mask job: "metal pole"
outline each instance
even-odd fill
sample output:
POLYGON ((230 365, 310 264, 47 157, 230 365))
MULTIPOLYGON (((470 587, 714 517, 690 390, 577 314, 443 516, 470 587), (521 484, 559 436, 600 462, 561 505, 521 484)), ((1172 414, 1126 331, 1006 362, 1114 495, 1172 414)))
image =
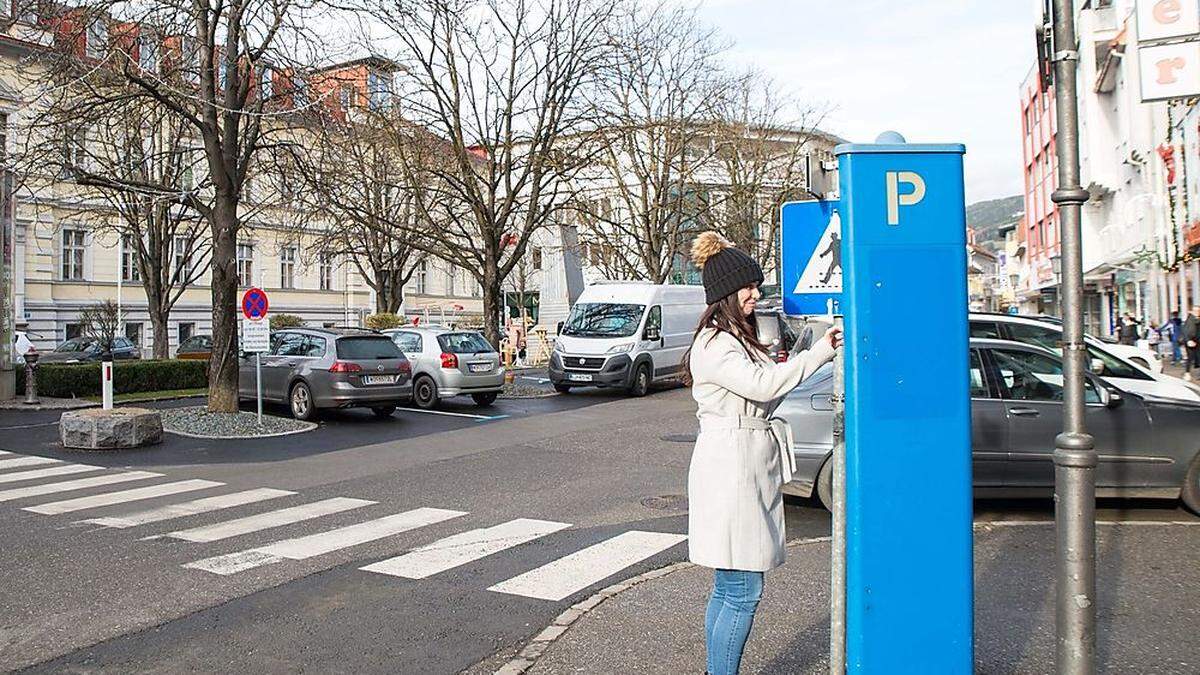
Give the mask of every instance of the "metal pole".
POLYGON ((256 391, 257 413, 257 424, 262 425, 262 396, 261 373, 261 352, 255 352, 256 391))
MULTIPOLYGON (((843 347, 839 347, 834 356, 833 422, 833 432, 834 442, 831 461, 833 462, 832 491, 834 506, 832 513, 830 616, 830 675, 843 675, 846 671, 846 627, 845 620, 846 598, 846 498, 845 487, 846 467, 845 463, 844 396, 844 370, 843 347)), ((843 325, 840 317, 834 320, 834 326, 840 329, 843 325)))
POLYGON ((1057 540, 1056 571, 1056 659, 1057 673, 1077 675, 1095 673, 1096 610, 1095 605, 1095 470, 1097 459, 1092 436, 1086 433, 1084 396, 1086 348, 1083 342, 1081 227, 1081 206, 1088 200, 1088 192, 1080 187, 1078 120, 1076 76, 1078 58, 1072 1, 1053 0, 1053 37, 1054 80, 1057 120, 1058 186, 1051 199, 1059 207, 1061 228, 1063 324, 1064 417, 1062 433, 1055 439, 1055 515, 1057 540))

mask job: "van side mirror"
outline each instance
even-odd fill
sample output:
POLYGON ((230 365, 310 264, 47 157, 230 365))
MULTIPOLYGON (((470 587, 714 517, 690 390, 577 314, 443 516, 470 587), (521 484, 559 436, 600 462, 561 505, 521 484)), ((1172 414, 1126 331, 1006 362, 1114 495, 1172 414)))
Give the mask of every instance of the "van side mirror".
POLYGON ((564 326, 564 321, 559 321, 557 324, 556 330, 556 334, 561 334, 564 326))

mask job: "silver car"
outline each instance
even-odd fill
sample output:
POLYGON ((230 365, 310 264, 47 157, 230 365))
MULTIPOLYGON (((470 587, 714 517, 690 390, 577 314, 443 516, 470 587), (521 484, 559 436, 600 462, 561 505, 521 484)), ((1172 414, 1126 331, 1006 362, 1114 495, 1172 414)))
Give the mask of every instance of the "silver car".
MULTIPOLYGON (((387 336, 367 329, 297 328, 272 333, 270 352, 261 355, 262 389, 264 400, 287 403, 296 419, 313 419, 320 408, 369 407, 379 417, 389 417, 399 405, 406 404, 412 397, 412 368, 406 357, 387 336)), ((242 399, 252 399, 256 396, 255 356, 243 353, 239 362, 239 394, 242 399)))
POLYGON ((434 409, 443 398, 461 395, 470 395, 478 406, 487 406, 493 404, 504 385, 504 372, 500 365, 500 355, 479 332, 432 327, 414 327, 384 331, 404 353, 411 363, 413 372, 413 402, 422 409, 434 409))
MULTIPOLYGON (((1054 486, 1053 448, 1055 436, 1062 430, 1062 361, 1056 353, 1034 345, 1000 340, 970 339, 970 375, 973 476, 976 496, 1050 496, 1054 486)), ((1188 508, 1200 514, 1200 445, 1195 436, 1200 424, 1200 403, 1128 393, 1089 373, 1086 388, 1086 426, 1094 438, 1100 461, 1095 473, 1098 496, 1182 499, 1188 508)), ((815 492, 826 508, 831 505, 832 392, 832 367, 828 364, 788 395, 775 414, 789 421, 794 433, 797 470, 792 482, 784 486, 785 493, 808 497, 815 492)))

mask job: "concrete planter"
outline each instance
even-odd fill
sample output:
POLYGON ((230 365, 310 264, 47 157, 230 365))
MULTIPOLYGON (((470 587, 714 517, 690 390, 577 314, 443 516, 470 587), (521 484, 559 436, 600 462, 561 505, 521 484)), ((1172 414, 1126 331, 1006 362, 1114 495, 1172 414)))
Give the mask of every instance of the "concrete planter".
POLYGON ((131 448, 162 442, 163 430, 159 411, 142 408, 126 407, 109 410, 92 409, 64 412, 60 419, 60 437, 62 445, 66 448, 96 450, 131 448))

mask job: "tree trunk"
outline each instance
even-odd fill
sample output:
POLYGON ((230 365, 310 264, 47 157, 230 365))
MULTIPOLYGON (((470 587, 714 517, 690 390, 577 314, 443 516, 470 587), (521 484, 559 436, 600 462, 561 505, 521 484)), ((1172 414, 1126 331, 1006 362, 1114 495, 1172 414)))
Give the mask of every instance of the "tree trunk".
POLYGON ((232 197, 218 195, 213 215, 212 268, 212 349, 209 364, 208 412, 238 412, 238 341, 237 300, 238 282, 236 261, 237 223, 236 203, 232 197))
POLYGON ((502 300, 501 283, 495 269, 489 269, 485 271, 485 279, 483 285, 483 332, 486 339, 495 347, 499 347, 501 336, 501 320, 502 300))
POLYGON ((170 359, 168 320, 169 322, 169 311, 160 307, 156 307, 152 301, 148 307, 153 337, 153 359, 170 359))

